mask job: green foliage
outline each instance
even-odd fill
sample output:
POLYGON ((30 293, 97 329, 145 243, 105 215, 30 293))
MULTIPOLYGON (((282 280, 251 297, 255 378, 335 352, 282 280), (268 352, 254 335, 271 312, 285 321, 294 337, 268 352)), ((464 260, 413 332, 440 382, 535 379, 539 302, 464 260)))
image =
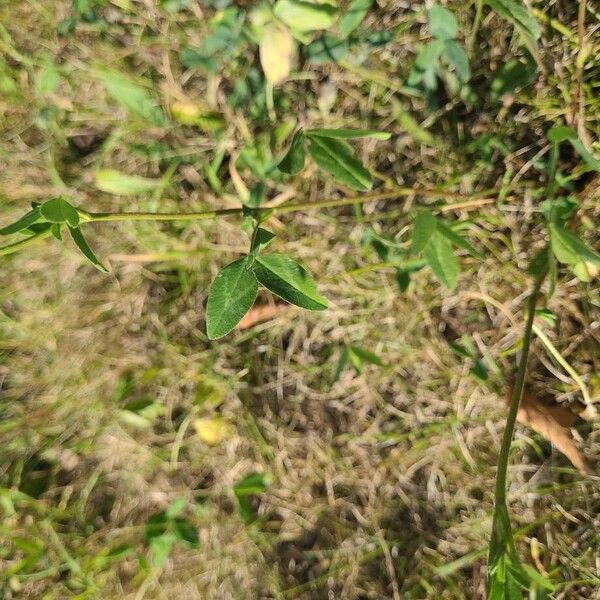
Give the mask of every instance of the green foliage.
POLYGON ((301 129, 294 134, 290 147, 283 158, 278 165, 278 169, 284 173, 289 174, 295 174, 301 171, 304 167, 306 153, 304 143, 304 131, 301 129))
POLYGON ((170 506, 167 511, 162 511, 154 514, 148 521, 144 530, 144 535, 150 549, 153 565, 158 568, 164 565, 174 545, 179 542, 190 548, 198 547, 199 541, 197 530, 190 521, 180 515, 185 507, 185 500, 177 499, 170 506))
POLYGON ((541 34, 540 28, 537 22, 526 6, 519 0, 485 0, 486 4, 490 6, 495 12, 512 23, 522 36, 527 44, 534 48, 541 34))
POLYGON ((328 137, 309 135, 309 154, 318 166, 325 171, 333 175, 339 182, 359 191, 367 191, 371 189, 373 184, 371 176, 369 172, 354 155, 350 146, 341 140, 328 137))
POLYGON ((316 285, 312 277, 304 267, 289 257, 281 254, 272 253, 264 255, 257 256, 253 264, 252 269, 258 280, 263 286, 287 302, 309 310, 325 310, 328 306, 327 300, 318 293, 316 285))
POLYGON ((145 89, 132 82, 117 71, 109 70, 100 70, 98 75, 110 95, 132 115, 134 115, 158 127, 165 126, 165 118, 161 108, 158 106, 156 101, 152 99, 145 89))
POLYGON ((374 0, 353 0, 343 13, 339 21, 338 28, 342 39, 348 38, 359 26, 364 19, 374 0))
POLYGON ((233 491, 238 503, 238 509, 242 518, 246 524, 251 524, 255 519, 255 513, 252 502, 253 498, 261 495, 268 489, 269 483, 269 479, 266 475, 259 473, 253 473, 246 476, 235 484, 233 491))
POLYGON ((78 211, 66 200, 62 197, 58 197, 45 202, 39 207, 40 215, 49 223, 67 224, 71 227, 77 227, 79 223, 80 219, 78 211))
POLYGON ((73 240, 84 256, 99 270, 103 272, 108 272, 108 269, 101 263, 87 243, 79 227, 74 228, 69 226, 69 231, 73 240))
POLYGON ((452 12, 445 8, 434 4, 428 12, 428 25, 433 39, 421 48, 415 60, 415 64, 409 75, 407 82, 408 86, 416 86, 422 83, 429 92, 435 91, 438 86, 438 78, 444 73, 441 64, 442 60, 456 71, 457 76, 462 83, 466 83, 470 78, 470 68, 468 56, 461 44, 457 41, 458 31, 458 24, 452 12))
POLYGON ((8 235, 25 230, 41 219, 40 208, 34 208, 16 221, 0 229, 0 235, 8 235))
POLYGON ((97 189, 110 194, 119 195, 128 195, 141 194, 153 191, 160 185, 160 180, 156 179, 143 178, 138 176, 128 175, 112 169, 102 169, 97 172, 95 177, 97 189))
POLYGON ((567 140, 579 154, 590 168, 596 171, 600 171, 600 163, 588 150, 580 139, 575 130, 566 126, 553 126, 548 132, 548 138, 552 143, 559 144, 567 140))
POLYGON ((248 267, 247 258, 241 258, 221 269, 211 286, 209 293, 206 315, 208 339, 217 339, 223 337, 235 327, 253 304, 258 292, 258 284, 256 276, 248 267))
POLYGON ((297 0, 278 0, 273 9, 274 14, 282 21, 292 29, 302 33, 325 29, 329 28, 332 25, 337 14, 337 9, 329 4, 319 4, 297 0))
POLYGON ((343 347, 337 363, 333 379, 333 383, 337 382, 345 368, 350 364, 354 369, 357 374, 363 374, 364 366, 368 364, 378 366, 384 366, 382 360, 374 353, 362 347, 354 345, 348 345, 343 347))

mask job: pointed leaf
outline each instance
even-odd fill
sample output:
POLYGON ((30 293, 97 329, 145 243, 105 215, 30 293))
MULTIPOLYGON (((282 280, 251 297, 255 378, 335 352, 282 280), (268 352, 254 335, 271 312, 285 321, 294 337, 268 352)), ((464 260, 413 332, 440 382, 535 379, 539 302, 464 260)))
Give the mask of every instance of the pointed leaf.
POLYGON ((372 187, 372 179, 369 172, 353 154, 349 145, 340 140, 318 136, 310 136, 309 141, 309 153, 317 165, 324 170, 330 173, 340 182, 358 191, 369 191, 372 187))
POLYGON ((541 32, 539 25, 533 16, 522 2, 515 0, 485 0, 488 5, 498 14, 512 23, 533 47, 537 39, 539 39, 541 32))
POLYGON ((302 129, 301 129, 294 134, 290 147, 285 155, 278 165, 277 168, 284 173, 292 175, 297 173, 304 168, 305 160, 304 133, 302 129))
POLYGON ((61 197, 57 197, 42 204, 39 209, 42 217, 48 222, 53 223, 66 223, 72 227, 76 227, 79 223, 79 214, 75 208, 67 201, 61 197))
POLYGON ((360 358, 363 363, 371 364, 379 366, 383 366, 383 362, 381 360, 377 355, 370 351, 364 348, 357 346, 353 345, 349 347, 353 353, 360 358))
POLYGON ((475 258, 482 258, 485 256, 479 251, 467 240, 458 234, 441 220, 437 220, 437 230, 454 245, 465 250, 475 258))
POLYGON ((269 245, 274 238, 275 234, 265 229, 259 227, 256 232, 253 241, 251 251, 257 254, 269 245))
POLYGON ((459 273, 459 267, 458 262, 453 252, 451 242, 436 230, 424 250, 425 258, 432 269, 438 280, 451 290, 455 288, 459 273))
POLYGON ((423 251, 427 245, 431 237, 437 228, 437 223, 435 218, 430 211, 423 209, 418 212, 413 225, 411 253, 416 254, 423 251))
POLYGON ((332 383, 336 383, 338 382, 343 371, 347 365, 349 360, 349 352, 347 347, 345 346, 340 354, 336 367, 334 374, 333 381, 332 383))
POLYGON ((253 304, 256 298, 258 290, 258 283, 252 271, 247 268, 247 261, 245 257, 229 264, 220 271, 211 285, 208 298, 206 318, 207 324, 207 334, 210 339, 217 339, 223 337, 235 327, 253 304))
POLYGON ((80 250, 85 257, 99 270, 103 272, 108 272, 108 270, 99 260, 89 246, 86 241, 81 232, 80 228, 75 228, 69 227, 69 231, 73 240, 80 250))
POLYGON ((350 139, 364 137, 369 137, 380 140, 386 140, 391 137, 391 133, 368 129, 334 129, 321 128, 317 129, 311 129, 306 131, 306 135, 310 137, 321 137, 341 139, 350 139))
POLYGON ((324 310, 329 307, 327 300, 318 293, 314 280, 304 267, 292 259, 282 254, 273 253, 268 255, 257 256, 252 268, 259 282, 270 291, 290 303, 309 310, 324 310))
POLYGON ((565 141, 569 141, 573 147, 579 154, 583 160, 587 163, 589 167, 597 171, 600 171, 600 161, 593 156, 580 139, 576 131, 569 127, 565 126, 555 126, 550 129, 547 134, 549 140, 553 142, 558 143, 565 141))
POLYGON ((0 229, 0 235, 7 235, 15 233, 26 229, 38 221, 41 217, 40 213, 39 208, 35 208, 24 215, 16 221, 0 229))
POLYGON ((353 0, 345 11, 341 18, 338 25, 340 33, 343 39, 347 38, 360 24, 365 17, 374 0, 353 0))

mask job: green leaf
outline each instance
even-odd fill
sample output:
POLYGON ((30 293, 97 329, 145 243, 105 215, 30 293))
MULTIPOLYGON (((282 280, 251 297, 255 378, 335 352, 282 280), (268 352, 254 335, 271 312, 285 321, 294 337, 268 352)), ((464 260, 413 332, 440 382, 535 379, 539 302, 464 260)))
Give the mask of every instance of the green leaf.
POLYGON ((112 169, 103 169, 96 172, 95 180, 96 187, 101 191, 111 194, 118 195, 130 195, 146 193, 155 190, 162 182, 158 179, 152 179, 129 175, 120 172, 112 169))
POLYGON ((424 250, 425 258, 432 269, 438 280, 451 290, 455 288, 459 273, 459 267, 458 262, 453 252, 451 242, 440 233, 436 231, 433 234, 424 250))
POLYGON ((323 29, 328 29, 333 23, 337 12, 336 8, 328 4, 317 4, 300 0, 278 0, 273 9, 274 14, 282 21, 291 28, 303 33, 323 29))
POLYGON ((588 150, 580 139, 575 130, 566 126, 555 126, 550 129, 547 134, 549 140, 555 143, 560 143, 564 141, 569 141, 573 147, 579 154, 589 167, 597 171, 600 171, 600 161, 595 158, 588 150))
POLYGON ((441 220, 437 220, 437 225, 438 231, 454 245, 467 251, 471 256, 482 259, 485 256, 479 251, 467 240, 458 234, 441 220))
POLYGON ((491 96, 494 101, 498 100, 503 96, 528 85, 533 81, 536 71, 536 66, 533 59, 526 63, 521 62, 517 59, 511 59, 502 66, 498 73, 494 78, 491 85, 491 96))
POLYGON ((461 44, 460 44, 454 40, 448 40, 446 43, 444 55, 449 64, 454 67, 459 78, 463 83, 468 81, 470 78, 470 73, 469 60, 467 55, 461 44))
POLYGON ((365 129, 332 129, 320 128, 318 129, 311 129, 306 131, 306 135, 310 137, 320 137, 340 139, 350 139, 364 137, 370 137, 379 140, 386 140, 390 138, 391 134, 387 132, 382 132, 377 130, 365 129))
POLYGON ((108 272, 108 270, 98 259, 87 243, 79 227, 75 228, 69 227, 69 231, 73 240, 85 257, 99 270, 103 272, 108 272))
POLYGON ((175 517, 172 522, 172 529, 174 534, 179 540, 187 543, 191 547, 197 547, 199 542, 198 531, 196 527, 191 522, 184 518, 180 517, 175 517))
POLYGON ((255 519, 250 501, 250 497, 264 493, 268 487, 269 483, 268 477, 260 473, 252 473, 236 483, 233 489, 235 495, 238 502, 239 512, 246 523, 250 523, 255 519))
POLYGON ((550 246, 547 245, 538 252, 531 261, 527 268, 527 273, 535 277, 541 276, 549 267, 550 250, 550 246))
POLYGON ((7 235, 15 233, 26 229, 38 221, 41 217, 39 208, 35 208, 24 215, 16 221, 0 229, 0 235, 7 235))
POLYGON ((358 191, 369 191, 372 187, 372 179, 369 172, 353 154, 349 145, 340 140, 318 136, 309 136, 309 153, 317 165, 322 169, 330 173, 340 182, 358 191))
POLYGON ((292 259, 282 254, 273 253, 256 257, 252 267, 257 279, 262 285, 275 294, 290 303, 309 310, 324 310, 329 307, 327 300, 318 293, 314 280, 304 267, 292 259))
POLYGON ((412 240, 411 253, 416 254, 424 250, 433 234, 437 228, 437 223, 436 219, 430 211, 423 209, 418 212, 413 225, 412 240))
POLYGON ((213 340, 223 337, 233 329, 252 306, 258 293, 258 283, 254 274, 247 267, 247 259, 244 257, 229 264, 220 271, 210 287, 207 306, 207 336, 213 340))
POLYGON ((164 114, 161 108, 157 106, 155 100, 151 98, 145 89, 135 84, 118 72, 110 70, 101 70, 99 77, 110 95, 130 113, 148 121, 153 124, 160 127, 165 126, 165 119, 164 114))
POLYGON ((275 234, 265 229, 259 227, 257 230, 252 243, 251 251, 256 254, 260 252, 269 245, 274 238, 275 234))
POLYGON ((445 48, 445 41, 435 39, 422 47, 419 51, 415 60, 415 66, 420 70, 426 72, 434 69, 437 67, 439 58, 442 54, 445 48))
POLYGON ((150 542, 150 548, 152 555, 152 561, 155 567, 160 567, 165 563, 169 555, 176 540, 174 535, 170 533, 166 533, 166 534, 152 538, 150 542))
POLYGON ((360 359, 361 363, 372 364, 372 365, 383 366, 383 362, 381 360, 377 355, 370 351, 364 348, 358 346, 352 345, 350 348, 351 353, 360 359))
POLYGON ((353 0, 343 14, 339 21, 338 26, 341 36, 344 39, 348 37, 360 24, 364 19, 374 0, 353 0))
POLYGON ((498 14, 512 23, 519 32, 525 37, 526 41, 534 47, 541 34, 540 28, 534 17, 520 0, 485 0, 488 5, 498 14))
POLYGON ((58 197, 43 203, 39 208, 41 216, 48 222, 53 223, 66 223, 72 227, 76 227, 79 223, 79 214, 75 208, 67 201, 62 197, 58 197))
POLYGON ((335 370, 333 379, 333 383, 339 381, 341 375, 347 365, 349 361, 349 354, 348 347, 345 346, 341 352, 335 370))
POLYGON ((350 47, 348 40, 338 38, 330 32, 326 32, 304 47, 304 53, 307 59, 316 64, 324 64, 330 62, 336 63, 346 55, 350 47))
POLYGON ((550 229, 551 245, 553 253, 558 261, 569 266, 580 280, 585 281, 590 281, 597 273, 600 268, 600 255, 585 244, 580 238, 557 223, 550 223, 550 229))
POLYGON ((304 131, 301 129, 294 134, 290 147, 283 158, 279 163, 277 167, 281 172, 292 175, 297 173, 304 168, 306 154, 304 144, 304 131))
POLYGON ((445 41, 455 39, 458 32, 458 25, 454 14, 449 10, 438 5, 433 5, 429 11, 428 16, 429 28, 433 37, 445 41))

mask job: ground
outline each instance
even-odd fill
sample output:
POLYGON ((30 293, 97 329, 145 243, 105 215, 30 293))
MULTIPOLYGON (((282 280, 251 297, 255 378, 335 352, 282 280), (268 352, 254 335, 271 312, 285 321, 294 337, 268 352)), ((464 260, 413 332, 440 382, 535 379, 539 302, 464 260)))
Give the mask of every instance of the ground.
MULTIPOLYGON (((87 239, 110 270, 101 274, 67 241, 49 239, 0 259, 0 598, 335 599, 484 598, 496 462, 506 413, 504 397, 514 375, 523 327, 523 301, 532 283, 524 268, 545 239, 539 215, 546 188, 547 130, 555 124, 569 124, 592 152, 600 132, 600 14, 593 2, 527 2, 542 32, 529 53, 511 22, 479 2, 450 2, 470 64, 469 85, 461 85, 452 69, 442 64, 438 88, 426 96, 420 87, 405 87, 420 47, 430 39, 425 3, 377 2, 367 14, 351 52, 333 61, 310 61, 302 48, 286 81, 275 86, 271 108, 253 35, 227 40, 208 67, 193 53, 223 22, 222 3, 133 0, 6 0, 0 8, 0 225, 25 213, 31 203, 62 195, 87 211, 193 211, 234 207, 288 145, 294 127, 368 127, 392 133, 390 140, 359 139, 352 145, 374 174, 376 192, 406 187, 434 190, 356 206, 279 215, 267 223, 277 235, 272 247, 298 258, 310 269, 331 307, 314 313, 278 304, 271 318, 211 342, 204 333, 208 286, 220 268, 247 250, 249 240, 238 219, 161 223, 101 223, 84 226, 87 239), (460 253, 461 273, 456 290, 445 289, 427 268, 412 274, 408 288, 400 290, 392 258, 382 259, 370 241, 376 233, 407 249, 415 207, 428 205, 461 228, 486 258, 460 253), (163 122, 138 100, 132 107, 108 91, 116 71, 143 90, 167 115, 163 122), (108 194, 97 175, 107 168, 153 180, 147 192, 108 194), (372 351, 382 362, 334 374, 345 345, 372 351), (169 508, 175 516, 155 536, 146 523, 169 508), (480 364, 451 347, 464 336, 472 343, 480 364), (519 65, 520 80, 510 86, 499 74, 507 64, 519 65), (176 523, 183 533, 170 549, 163 529, 176 523), (203 114, 194 124, 183 123, 176 106, 203 114), (253 486, 245 496, 239 482, 253 486)), ((511 457, 509 499, 520 556, 556 584, 555 598, 599 599, 599 479, 582 475, 544 438, 520 425, 511 457)), ((600 399, 600 290, 595 282, 584 284, 561 268, 558 289, 546 305, 555 318, 538 323, 596 400, 600 399)), ((598 181, 569 145, 561 146, 559 166, 565 189, 577 202, 576 226, 591 247, 600 248, 598 181)), ((528 376, 528 390, 545 402, 575 407, 582 401, 579 388, 536 336, 528 376)), ((310 163, 300 175, 267 180, 266 199, 272 204, 344 197, 353 193, 310 163)), ((600 455, 600 437, 595 422, 580 422, 578 443, 592 465, 600 455)), ((261 291, 258 304, 272 306, 275 298, 261 291)), ((230 5, 228 16, 253 9, 230 5)))

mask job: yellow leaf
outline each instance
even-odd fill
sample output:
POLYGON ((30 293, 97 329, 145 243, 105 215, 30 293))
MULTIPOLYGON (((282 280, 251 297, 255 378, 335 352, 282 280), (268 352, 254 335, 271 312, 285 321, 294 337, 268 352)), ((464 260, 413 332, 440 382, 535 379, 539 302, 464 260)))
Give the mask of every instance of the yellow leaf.
POLYGON ((221 417, 214 417, 212 418, 199 418, 194 421, 194 428, 199 439, 203 442, 209 445, 216 445, 228 438, 233 434, 233 429, 230 423, 221 417))
POLYGON ((286 27, 276 23, 271 23, 265 27, 259 47, 260 62, 267 80, 275 85, 284 82, 290 73, 294 49, 294 40, 286 27))

